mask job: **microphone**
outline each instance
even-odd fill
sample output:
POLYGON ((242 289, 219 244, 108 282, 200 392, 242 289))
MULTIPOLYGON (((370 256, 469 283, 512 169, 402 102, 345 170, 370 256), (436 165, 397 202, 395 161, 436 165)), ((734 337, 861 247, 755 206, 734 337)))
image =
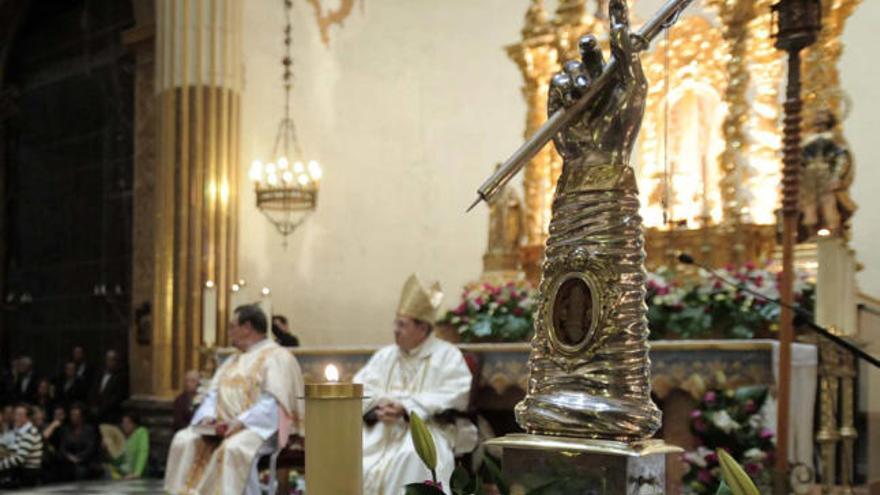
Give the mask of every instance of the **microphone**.
POLYGON ((683 252, 678 255, 678 261, 683 264, 696 266, 708 272, 717 280, 739 291, 745 292, 763 301, 772 303, 792 310, 796 314, 793 318, 793 325, 800 327, 804 326, 848 351, 863 360, 880 369, 880 361, 853 344, 814 322, 814 314, 798 306, 785 303, 777 299, 771 298, 740 283, 734 282, 719 274, 712 268, 697 262, 688 254, 683 252))

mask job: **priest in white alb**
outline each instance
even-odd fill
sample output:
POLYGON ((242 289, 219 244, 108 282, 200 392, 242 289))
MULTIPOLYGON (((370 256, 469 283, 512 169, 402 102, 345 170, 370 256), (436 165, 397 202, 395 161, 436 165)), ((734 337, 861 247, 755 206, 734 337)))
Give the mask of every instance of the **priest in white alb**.
POLYGON ((455 417, 454 411, 466 411, 472 380, 472 375, 459 349, 433 335, 433 326, 442 295, 437 283, 427 290, 413 274, 405 284, 394 322, 394 335, 396 344, 380 349, 356 375, 353 382, 364 383, 365 406, 364 451, 364 495, 395 495, 403 493, 404 485, 431 479, 431 474, 417 456, 410 439, 408 420, 414 412, 424 419, 433 436, 437 449, 437 476, 447 490, 454 463, 454 453, 472 450, 476 442, 476 428, 467 420, 459 417, 457 421, 445 421, 441 418, 455 417))
POLYGON ((257 305, 245 305, 236 309, 228 330, 229 341, 239 351, 227 358, 217 371, 205 399, 195 413, 190 426, 175 435, 168 456, 164 489, 171 494, 260 494, 256 466, 259 456, 270 453, 286 443, 290 433, 301 433, 303 382, 300 366, 292 354, 267 337, 267 317, 257 305))

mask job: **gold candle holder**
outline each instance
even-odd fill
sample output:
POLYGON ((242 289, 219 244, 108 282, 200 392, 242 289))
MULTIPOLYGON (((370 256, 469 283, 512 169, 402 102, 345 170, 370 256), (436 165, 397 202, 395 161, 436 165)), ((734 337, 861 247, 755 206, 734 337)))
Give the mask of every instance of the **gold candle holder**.
POLYGON ((305 467, 306 485, 310 495, 361 495, 363 479, 362 414, 363 384, 338 382, 338 370, 330 364, 325 371, 326 382, 305 384, 305 467))

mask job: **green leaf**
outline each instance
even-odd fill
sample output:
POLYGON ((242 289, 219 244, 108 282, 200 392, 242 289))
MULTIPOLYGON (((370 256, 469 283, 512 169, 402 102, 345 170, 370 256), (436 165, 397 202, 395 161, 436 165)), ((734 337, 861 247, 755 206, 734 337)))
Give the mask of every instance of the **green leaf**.
POLYGON ((501 495, 509 495, 510 490, 509 487, 503 478, 503 475, 500 467, 494 458, 487 454, 483 459, 484 463, 493 483, 496 485, 501 495))
POLYGON ((479 475, 477 475, 474 490, 473 495, 486 495, 486 493, 483 486, 483 482, 479 475))
POLYGON ((429 470, 433 472, 436 468, 437 460, 436 448, 431 434, 424 422, 414 411, 410 415, 410 425, 411 439, 415 449, 422 461, 429 470))
POLYGON ((720 448, 716 450, 721 468, 723 481, 729 486, 734 495, 761 495, 754 483, 748 475, 739 464, 735 461, 731 455, 724 450, 720 448))
POLYGON ((481 318, 473 324, 471 328, 474 335, 480 337, 484 337, 488 336, 492 334, 492 329, 491 322, 487 319, 483 319, 481 318))
POLYGON ((733 493, 726 483, 722 480, 720 484, 716 493, 716 495, 733 495, 733 493))
POLYGON ((450 479, 450 488, 455 495, 469 495, 473 490, 473 481, 466 469, 461 466, 457 466, 454 470, 450 479))
POLYGON ((428 485, 424 483, 412 483, 405 486, 405 495, 443 495, 443 491, 435 487, 428 485))
POLYGON ((763 404, 766 399, 768 392, 767 386, 759 385, 755 385, 753 386, 747 386, 739 387, 735 392, 735 396, 738 402, 744 403, 748 400, 752 400, 759 406, 763 404))

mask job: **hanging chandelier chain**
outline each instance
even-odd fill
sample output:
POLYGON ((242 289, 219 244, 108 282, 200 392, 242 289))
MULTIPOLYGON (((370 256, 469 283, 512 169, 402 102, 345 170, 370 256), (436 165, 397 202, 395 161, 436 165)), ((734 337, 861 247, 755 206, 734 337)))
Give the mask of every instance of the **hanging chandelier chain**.
POLYGON ((273 154, 277 159, 280 145, 284 156, 290 158, 289 151, 292 143, 294 153, 298 158, 303 156, 299 142, 295 123, 291 115, 291 93, 294 82, 294 75, 293 71, 294 63, 292 52, 293 47, 292 0, 282 0, 284 4, 286 24, 283 31, 284 35, 285 54, 282 60, 282 77, 285 96, 284 109, 284 116, 279 125, 273 149, 273 154))

